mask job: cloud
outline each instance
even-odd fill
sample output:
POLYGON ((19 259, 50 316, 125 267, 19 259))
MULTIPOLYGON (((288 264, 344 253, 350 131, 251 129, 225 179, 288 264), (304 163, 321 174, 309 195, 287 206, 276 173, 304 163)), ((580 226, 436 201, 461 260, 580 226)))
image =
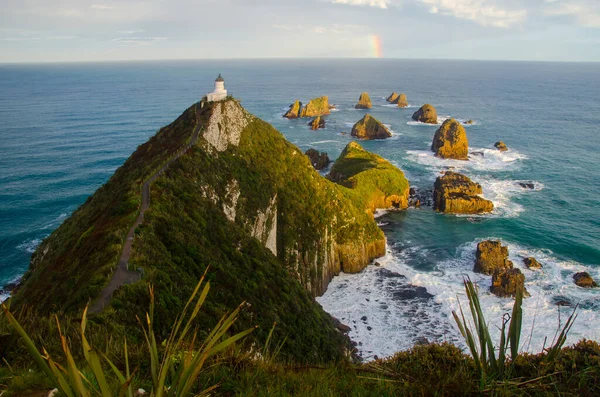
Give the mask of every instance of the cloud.
POLYGON ((96 4, 94 4, 90 6, 90 8, 98 10, 109 10, 113 9, 113 7, 108 5, 96 4))
POLYGON ((568 0, 564 1, 552 0, 547 0, 545 1, 550 4, 544 9, 544 14, 548 16, 565 16, 574 18, 579 25, 586 27, 600 27, 600 3, 596 0, 568 0))
POLYGON ((149 45, 153 43, 153 42, 169 40, 167 37, 120 37, 112 40, 112 41, 117 42, 121 44, 132 45, 149 45))
POLYGON ((310 32, 318 34, 324 34, 328 33, 337 34, 348 34, 363 30, 364 30, 364 27, 360 25, 346 24, 333 24, 329 26, 323 26, 321 25, 313 26, 298 24, 282 25, 284 24, 274 24, 271 26, 275 29, 290 31, 297 31, 310 32))
POLYGON ((435 14, 439 13, 445 15, 450 15, 462 19, 470 20, 484 26, 492 26, 502 28, 508 28, 521 23, 527 18, 527 12, 526 8, 512 9, 499 5, 500 2, 496 0, 419 0, 419 2, 429 6, 429 12, 435 14))
POLYGON ((389 3, 390 5, 390 0, 331 0, 335 4, 343 4, 352 5, 365 6, 376 7, 384 9, 388 8, 389 3))

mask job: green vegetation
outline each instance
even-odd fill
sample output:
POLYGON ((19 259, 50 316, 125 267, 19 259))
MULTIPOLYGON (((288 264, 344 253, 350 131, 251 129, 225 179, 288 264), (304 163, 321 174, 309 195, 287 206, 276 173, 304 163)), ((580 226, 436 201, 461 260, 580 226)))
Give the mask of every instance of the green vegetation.
POLYGON ((404 208, 408 207, 409 183, 402 171, 381 157, 365 150, 356 142, 350 142, 343 151, 332 167, 330 174, 331 179, 352 190, 346 193, 357 206, 374 211, 378 208, 404 208))
POLYGON ((317 116, 330 114, 329 100, 327 96, 321 96, 323 97, 314 98, 309 101, 300 111, 300 117, 313 117, 317 116))

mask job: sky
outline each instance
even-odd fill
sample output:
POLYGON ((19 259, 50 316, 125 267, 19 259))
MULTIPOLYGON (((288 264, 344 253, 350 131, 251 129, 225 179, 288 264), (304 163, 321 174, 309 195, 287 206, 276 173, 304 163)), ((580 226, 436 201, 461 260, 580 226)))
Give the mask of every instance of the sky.
POLYGON ((398 58, 508 60, 600 62, 600 0, 0 0, 0 63, 25 62, 74 62, 165 59, 290 58, 398 58))

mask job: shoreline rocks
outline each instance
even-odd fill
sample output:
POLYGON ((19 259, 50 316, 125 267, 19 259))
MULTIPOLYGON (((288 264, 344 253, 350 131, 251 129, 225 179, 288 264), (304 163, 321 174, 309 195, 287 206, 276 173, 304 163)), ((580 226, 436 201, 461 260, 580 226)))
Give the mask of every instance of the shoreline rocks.
POLYGON ((541 263, 538 262, 535 258, 531 257, 528 257, 523 259, 524 264, 530 269, 540 269, 543 267, 541 263))
POLYGON ((507 151, 508 151, 508 149, 506 145, 503 141, 499 141, 494 144, 494 146, 495 148, 502 152, 507 151))
POLYGON ((494 207, 492 202, 479 196, 482 192, 482 186, 473 182, 467 177, 458 173, 447 171, 444 175, 437 178, 435 183, 433 196, 434 200, 434 209, 439 212, 457 214, 478 214, 492 211, 494 207))
POLYGON ((316 170, 321 170, 327 167, 331 162, 326 152, 320 152, 315 149, 311 148, 304 153, 309 159, 311 163, 316 170))
POLYGON ((527 291, 524 285, 525 277, 519 269, 501 269, 494 272, 492 276, 492 284, 489 291, 500 297, 515 297, 519 289, 522 289, 523 293, 523 297, 529 297, 530 295, 527 291))
POLYGON ((360 95, 358 103, 355 105, 355 109, 368 109, 372 108, 372 105, 371 100, 367 92, 364 92, 360 95))
POLYGON ((588 272, 580 272, 573 275, 574 283, 578 286, 584 288, 594 288, 598 287, 598 285, 588 272))
POLYGON ((308 123, 308 126, 310 126, 310 129, 314 131, 314 130, 323 129, 325 128, 326 123, 324 118, 320 116, 318 116, 308 123))
POLYGON ((373 117, 369 114, 367 114, 352 127, 351 135, 359 139, 369 140, 378 139, 384 139, 388 138, 392 136, 391 132, 378 120, 373 117))
POLYGON ((479 243, 477 247, 476 255, 476 259, 473 271, 479 273, 490 275, 492 275, 496 272, 502 270, 509 270, 513 268, 513 263, 508 258, 509 253, 508 251, 508 247, 502 245, 501 241, 486 240, 479 243))
POLYGON ((436 157, 447 159, 468 160, 468 141, 466 131, 463 125, 454 119, 452 118, 445 121, 436 132, 432 141, 431 150, 435 153, 436 157))
POLYGON ((413 114, 412 119, 421 122, 431 124, 438 124, 437 117, 437 111, 433 106, 429 104, 425 104, 417 111, 413 114))

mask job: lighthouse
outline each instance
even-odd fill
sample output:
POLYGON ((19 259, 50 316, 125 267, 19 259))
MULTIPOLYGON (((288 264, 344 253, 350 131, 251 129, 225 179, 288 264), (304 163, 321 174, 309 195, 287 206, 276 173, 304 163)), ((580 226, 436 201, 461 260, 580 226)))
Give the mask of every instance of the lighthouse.
POLYGON ((227 96, 227 91, 225 88, 225 81, 221 75, 220 73, 219 75, 215 81, 215 87, 213 92, 206 95, 207 101, 210 102, 216 101, 220 101, 226 98, 227 96))

